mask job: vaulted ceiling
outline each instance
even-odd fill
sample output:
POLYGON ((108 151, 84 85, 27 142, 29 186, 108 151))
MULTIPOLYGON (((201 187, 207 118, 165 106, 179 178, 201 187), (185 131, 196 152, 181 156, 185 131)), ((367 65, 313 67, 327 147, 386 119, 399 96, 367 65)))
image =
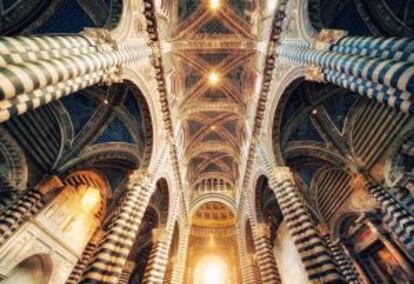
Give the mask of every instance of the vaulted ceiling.
POLYGON ((257 21, 259 14, 255 1, 217 0, 203 1, 197 0, 179 1, 171 21, 175 28, 171 31, 173 51, 172 57, 177 75, 178 101, 177 107, 184 132, 184 154, 187 161, 187 175, 191 188, 221 189, 220 185, 226 185, 226 188, 234 186, 238 177, 238 167, 240 160, 241 149, 246 137, 246 112, 253 95, 258 73, 255 68, 255 62, 257 54, 257 21))

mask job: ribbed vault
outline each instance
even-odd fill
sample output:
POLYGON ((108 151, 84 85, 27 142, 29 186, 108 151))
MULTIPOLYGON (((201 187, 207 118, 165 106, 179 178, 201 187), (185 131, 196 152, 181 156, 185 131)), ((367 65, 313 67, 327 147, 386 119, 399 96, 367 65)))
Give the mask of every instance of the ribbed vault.
POLYGON ((175 28, 172 32, 172 57, 175 73, 174 77, 178 95, 176 109, 181 120, 184 136, 184 154, 187 161, 187 175, 189 180, 190 188, 197 190, 220 191, 234 188, 239 175, 238 168, 241 158, 240 156, 247 132, 245 116, 254 91, 257 77, 255 66, 257 54, 257 31, 256 20, 258 13, 255 1, 220 1, 217 8, 212 7, 210 1, 180 1, 172 14, 171 22, 175 28))

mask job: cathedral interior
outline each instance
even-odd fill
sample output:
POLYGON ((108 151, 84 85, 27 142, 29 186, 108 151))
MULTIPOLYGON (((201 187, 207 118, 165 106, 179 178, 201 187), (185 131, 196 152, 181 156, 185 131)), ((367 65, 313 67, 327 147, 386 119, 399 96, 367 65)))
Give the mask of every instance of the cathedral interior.
POLYGON ((414 283, 414 0, 0 0, 0 284, 136 284, 140 283, 205 284, 399 283, 414 283))

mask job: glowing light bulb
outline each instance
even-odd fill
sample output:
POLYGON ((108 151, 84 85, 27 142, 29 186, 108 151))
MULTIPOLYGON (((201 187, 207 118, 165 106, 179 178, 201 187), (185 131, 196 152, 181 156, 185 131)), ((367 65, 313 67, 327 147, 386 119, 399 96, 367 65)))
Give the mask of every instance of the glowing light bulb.
POLYGON ((94 188, 88 188, 82 197, 81 202, 82 207, 85 209, 89 209, 94 207, 100 200, 100 195, 99 190, 98 190, 94 188))
POLYGON ((214 11, 218 9, 220 6, 220 0, 209 0, 209 5, 210 9, 214 11))
POLYGON ((217 85, 220 80, 219 74, 217 72, 213 71, 209 74, 208 78, 210 85, 214 85, 213 86, 217 85))

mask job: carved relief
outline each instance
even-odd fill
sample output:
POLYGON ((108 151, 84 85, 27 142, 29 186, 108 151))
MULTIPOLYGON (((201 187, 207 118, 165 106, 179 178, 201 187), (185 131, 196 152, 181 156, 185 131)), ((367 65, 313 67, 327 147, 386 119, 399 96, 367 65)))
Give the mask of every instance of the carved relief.
POLYGON ((94 46, 101 52, 106 52, 111 51, 118 50, 118 45, 116 41, 111 34, 109 30, 100 28, 85 28, 80 34, 84 36, 89 39, 94 46))
POLYGON ((320 67, 314 66, 306 66, 305 69, 305 80, 310 81, 321 83, 325 82, 325 76, 322 69, 320 67))
POLYGON ((315 42, 315 48, 318 50, 329 50, 332 45, 337 43, 340 39, 348 35, 348 31, 329 29, 324 29, 320 31, 320 32, 317 36, 315 42))
POLYGON ((144 184, 147 182, 148 176, 146 171, 139 170, 135 170, 130 175, 128 179, 128 187, 132 187, 138 184, 144 184))
POLYGON ((284 35, 285 38, 293 39, 294 38, 298 38, 299 34, 296 13, 292 13, 290 17, 288 18, 287 23, 286 29, 283 35, 284 35))
POLYGON ((256 230, 255 230, 258 237, 269 238, 271 234, 270 230, 270 226, 268 224, 264 223, 260 223, 256 225, 256 230))

